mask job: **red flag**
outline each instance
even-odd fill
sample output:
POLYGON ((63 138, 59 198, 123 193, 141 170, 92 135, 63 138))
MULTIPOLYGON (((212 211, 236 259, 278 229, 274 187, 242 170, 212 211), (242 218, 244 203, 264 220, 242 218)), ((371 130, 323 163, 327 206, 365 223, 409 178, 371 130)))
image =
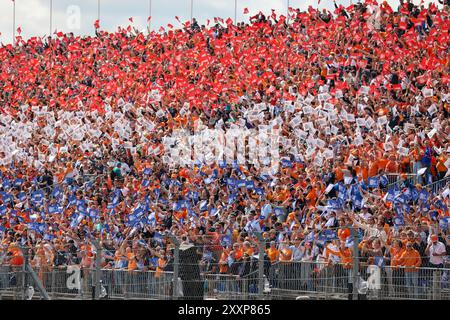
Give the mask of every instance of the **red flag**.
POLYGON ((171 24, 166 25, 170 28, 173 28, 173 25, 171 24))
POLYGON ((98 23, 100 23, 98 19, 94 22, 94 25, 95 29, 99 29, 100 28, 100 24, 98 23))
POLYGON ((248 14, 249 12, 248 8, 244 8, 244 14, 248 14))
POLYGON ((233 24, 233 20, 230 18, 229 17, 226 21, 226 24, 229 25, 233 24))
POLYGON ((130 16, 129 21, 133 23, 133 18, 131 17, 130 16))
POLYGON ((447 84, 450 83, 450 75, 444 75, 443 74, 442 79, 443 84, 447 84))
POLYGON ((273 8, 272 11, 271 17, 275 20, 276 18, 275 10, 273 8))
POLYGON ((407 25, 406 22, 402 21, 400 21, 398 25, 398 28, 401 30, 405 30, 407 29, 407 25))
POLYGON ((22 29, 20 28, 22 27, 18 27, 17 30, 18 34, 21 34, 22 29))
POLYGON ((147 20, 148 21, 150 21, 152 17, 150 15, 147 20))
POLYGON ((409 15, 410 12, 409 11, 406 3, 401 7, 400 12, 405 15, 409 15))

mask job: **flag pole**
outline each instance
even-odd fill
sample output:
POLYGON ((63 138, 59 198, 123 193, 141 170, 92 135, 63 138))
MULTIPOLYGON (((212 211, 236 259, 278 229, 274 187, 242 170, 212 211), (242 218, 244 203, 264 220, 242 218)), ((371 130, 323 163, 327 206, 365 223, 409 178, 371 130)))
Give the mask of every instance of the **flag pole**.
POLYGON ((234 12, 235 10, 234 15, 234 21, 235 19, 234 23, 237 24, 237 0, 235 0, 235 6, 234 10, 235 8, 234 12))
POLYGON ((98 0, 98 19, 100 22, 100 0, 98 0))
POLYGON ((15 0, 13 0, 13 45, 15 45, 15 41, 16 37, 15 36, 16 28, 16 24, 15 19, 16 21, 16 9, 15 4, 16 6, 15 0))
POLYGON ((286 18, 288 24, 289 22, 289 10, 290 2, 291 1, 287 0, 287 17, 286 18))
POLYGON ((149 33, 151 30, 151 24, 152 8, 152 0, 149 0, 149 33))
POLYGON ((50 0, 50 20, 49 24, 50 28, 49 33, 50 37, 52 37, 52 8, 53 0, 50 0))
POLYGON ((193 0, 191 0, 190 15, 190 20, 192 24, 193 18, 193 0))

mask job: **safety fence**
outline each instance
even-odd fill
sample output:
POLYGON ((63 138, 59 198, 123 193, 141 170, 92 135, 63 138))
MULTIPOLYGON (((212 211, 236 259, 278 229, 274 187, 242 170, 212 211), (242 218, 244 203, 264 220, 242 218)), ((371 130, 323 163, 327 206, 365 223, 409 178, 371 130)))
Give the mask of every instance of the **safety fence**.
MULTIPOLYGON (((389 173, 384 175, 388 178, 388 186, 390 186, 399 183, 401 180, 401 175, 396 173, 389 173)), ((417 178, 416 174, 409 173, 403 176, 410 182, 415 184, 418 179, 417 178)))
POLYGON ((434 194, 439 194, 437 193, 447 187, 450 187, 450 177, 446 177, 446 178, 436 181, 431 184, 425 186, 425 188, 434 194))
MULTIPOLYGON (((338 264, 307 261, 275 263, 268 268, 262 279, 258 278, 258 274, 241 277, 239 275, 202 273, 200 279, 174 281, 173 272, 135 271, 107 269, 101 269, 102 277, 100 283, 99 299, 138 299, 142 300, 193 299, 247 300, 258 299, 338 299, 343 300, 354 299, 354 277, 352 268, 338 264), (260 279, 264 285, 260 287, 260 279)), ((356 283, 357 299, 384 300, 392 299, 397 300, 411 299, 422 300, 450 300, 450 268, 422 268, 410 269, 403 267, 378 266, 374 265, 361 265, 356 283)), ((90 300, 95 298, 94 270, 84 270, 76 266, 72 266, 43 271, 38 270, 37 274, 51 299, 67 299, 90 300)), ((0 297, 9 299, 20 300, 33 298, 42 299, 41 293, 33 291, 33 281, 19 268, 1 266, 0 271, 0 297)))
MULTIPOLYGON (((184 239, 181 243, 174 235, 167 234, 167 249, 152 249, 144 241, 142 249, 146 248, 150 259, 158 258, 157 265, 147 264, 132 264, 111 267, 104 259, 104 245, 96 241, 91 241, 95 248, 89 268, 82 265, 54 266, 48 263, 45 253, 38 250, 33 256, 32 248, 21 248, 24 264, 19 266, 0 264, 0 299, 76 299, 80 300, 103 299, 155 299, 159 300, 176 299, 222 299, 226 300, 285 299, 450 299, 450 260, 444 257, 440 266, 431 266, 426 258, 422 257, 423 264, 418 268, 388 265, 390 260, 381 256, 369 258, 359 255, 359 228, 348 226, 351 234, 343 249, 334 248, 343 244, 333 237, 322 239, 326 232, 307 246, 301 239, 280 243, 277 250, 273 243, 256 232, 257 240, 231 244, 220 244, 219 238, 211 234, 200 236, 191 242, 184 239), (279 256, 273 256, 273 248, 279 256)), ((133 259, 132 247, 137 253, 142 251, 133 240, 119 248, 114 259, 133 259)))
POLYGON ((402 178, 400 174, 387 174, 386 176, 389 182, 385 189, 388 189, 397 185, 399 188, 402 184, 406 183, 410 185, 414 185, 419 184, 434 194, 436 194, 441 190, 447 186, 448 186, 450 177, 446 177, 428 184, 426 184, 426 179, 416 174, 407 174, 402 178))
POLYGON ((385 300, 391 299, 396 300, 413 299, 420 300, 450 300, 450 265, 446 268, 432 268, 424 267, 412 269, 401 266, 397 267, 370 265, 360 265, 358 277, 354 277, 352 268, 339 264, 329 264, 314 262, 291 262, 271 266, 271 275, 269 279, 271 286, 271 299, 278 299, 295 298, 300 296, 312 299, 353 299, 355 282, 358 299, 385 300))

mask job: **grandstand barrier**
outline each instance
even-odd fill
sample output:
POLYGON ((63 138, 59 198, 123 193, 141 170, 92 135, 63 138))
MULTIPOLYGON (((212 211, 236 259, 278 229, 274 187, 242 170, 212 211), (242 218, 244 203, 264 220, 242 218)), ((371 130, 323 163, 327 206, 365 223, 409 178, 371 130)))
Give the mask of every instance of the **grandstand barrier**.
MULTIPOLYGON (((353 265, 319 261, 282 261, 266 264, 259 264, 255 255, 246 274, 217 273, 214 268, 206 269, 201 264, 197 265, 201 270, 199 279, 175 279, 174 272, 153 270, 143 271, 139 270, 83 268, 77 265, 73 265, 61 267, 49 266, 34 267, 34 271, 46 293, 51 299, 88 300, 98 299, 143 300, 201 299, 218 300, 248 300, 263 299, 267 300, 290 299, 323 299, 350 300, 354 299, 353 291, 357 290, 357 299, 382 300, 450 300, 450 261, 440 268, 427 266, 412 269, 407 267, 370 264, 360 261, 356 278, 353 272, 353 265), (98 296, 96 292, 96 271, 100 274, 98 296), (264 283, 262 290, 259 283, 264 283), (188 290, 188 285, 195 289, 188 290)), ((38 290, 36 282, 22 266, 0 265, 0 299, 24 300, 29 299, 44 299, 45 295, 38 290), (30 286, 34 290, 30 297, 30 286)))

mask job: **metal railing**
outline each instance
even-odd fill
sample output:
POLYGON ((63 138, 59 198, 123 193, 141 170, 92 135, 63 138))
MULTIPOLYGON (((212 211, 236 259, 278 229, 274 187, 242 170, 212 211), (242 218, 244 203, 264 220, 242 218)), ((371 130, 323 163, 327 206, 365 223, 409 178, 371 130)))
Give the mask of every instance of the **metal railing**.
MULTIPOLYGON (((263 279, 265 289, 261 293, 258 284, 259 278, 257 273, 242 277, 230 274, 201 273, 201 278, 188 281, 178 280, 178 292, 174 292, 175 283, 172 272, 141 271, 137 270, 132 271, 116 269, 102 269, 100 299, 137 299, 144 300, 193 299, 248 300, 255 299, 335 299, 344 300, 351 299, 354 285, 352 268, 347 265, 310 261, 299 262, 278 262, 265 269, 263 279), (195 288, 189 291, 188 286, 195 288)), ((397 300, 411 299, 424 300, 450 300, 450 265, 445 268, 436 268, 424 267, 413 269, 402 267, 361 265, 356 286, 360 299, 384 300, 388 299, 397 300)), ((37 269, 36 273, 41 280, 43 286, 52 299, 67 299, 90 300, 95 296, 94 270, 72 266, 63 268, 37 269)), ((28 299, 28 288, 34 285, 30 277, 24 274, 21 267, 0 266, 0 297, 6 296, 10 299, 28 299)), ((35 299, 41 297, 40 292, 35 292, 35 299)))
MULTIPOLYGON (((450 268, 432 268, 426 267, 413 269, 402 267, 393 267, 387 266, 379 267, 375 265, 361 265, 356 286, 361 299, 385 300, 389 299, 398 300, 410 299, 423 300, 450 300, 450 268)), ((332 264, 320 262, 293 262, 273 265, 269 279, 271 287, 271 299, 281 299, 302 297, 312 299, 351 299, 354 286, 352 268, 339 264, 332 264)))
POLYGON ((442 179, 433 182, 429 184, 425 184, 421 183, 426 179, 419 176, 420 175, 412 174, 407 174, 406 179, 402 180, 400 174, 386 174, 389 181, 388 185, 385 188, 387 189, 396 185, 400 187, 401 183, 406 181, 411 185, 421 184, 425 188, 431 190, 435 194, 446 186, 450 180, 449 179, 450 177, 446 177, 442 179))
MULTIPOLYGON (((24 264, 18 267, 0 263, 0 299, 77 299, 81 300, 102 299, 223 299, 228 300, 239 299, 243 300, 262 299, 293 299, 297 298, 322 299, 450 299, 450 260, 445 258, 442 268, 432 267, 427 263, 416 269, 400 266, 385 266, 386 259, 367 259, 359 254, 358 241, 352 241, 350 257, 342 256, 347 260, 347 264, 339 263, 340 259, 334 253, 329 257, 328 247, 311 262, 311 255, 296 255, 301 261, 283 261, 290 243, 280 243, 280 257, 270 262, 265 241, 261 236, 257 242, 244 244, 241 257, 237 257, 238 251, 227 251, 213 242, 194 245, 171 240, 174 254, 170 263, 159 265, 156 270, 119 268, 102 268, 102 244, 95 242, 96 251, 93 263, 90 267, 83 267, 79 265, 55 266, 45 259, 32 259, 33 267, 29 263, 29 250, 22 249, 24 256, 24 264), (382 266, 369 265, 377 260, 382 266)), ((357 228, 351 227, 353 239, 358 239, 357 228)))

